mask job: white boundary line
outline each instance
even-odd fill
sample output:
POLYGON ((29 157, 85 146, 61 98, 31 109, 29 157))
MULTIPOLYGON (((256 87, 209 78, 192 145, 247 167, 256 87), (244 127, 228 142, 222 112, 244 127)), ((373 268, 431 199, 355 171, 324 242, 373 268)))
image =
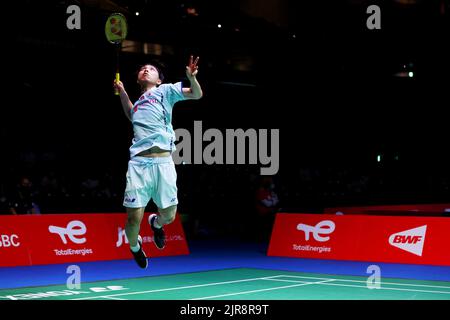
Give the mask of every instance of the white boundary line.
MULTIPOLYGON (((318 284, 322 285, 347 287, 366 288, 366 286, 362 286, 341 284, 333 284, 328 282, 336 281, 360 283, 365 283, 367 281, 330 278, 312 277, 305 276, 283 275, 284 274, 272 276, 246 279, 211 283, 197 285, 176 287, 143 291, 131 292, 108 295, 70 299, 71 300, 87 300, 103 298, 110 299, 114 299, 114 297, 130 295, 180 290, 218 285, 253 281, 262 280, 301 283, 293 285, 271 288, 248 291, 227 294, 207 297, 195 298, 189 300, 197 300, 244 294, 265 291, 275 290, 293 287, 318 284), (321 280, 316 282, 309 282, 298 280, 287 280, 277 279, 275 278, 286 277, 302 279, 321 280)), ((429 293, 450 294, 450 292, 422 290, 380 287, 380 289, 401 291, 418 292, 429 293)), ((450 289, 450 287, 442 286, 421 285, 415 284, 397 283, 383 282, 382 284, 405 286, 410 286, 434 288, 446 288, 450 289)), ((125 299, 115 298, 118 300, 127 300, 125 299)))
MULTIPOLYGON (((450 286, 437 286, 429 285, 411 284, 405 283, 385 282, 380 283, 382 284, 395 285, 412 287, 416 287, 437 288, 441 288, 450 289, 450 286)), ((304 279, 305 279, 326 280, 330 278, 326 278, 310 277, 304 276, 284 275, 279 275, 271 277, 266 277, 266 279, 270 280, 271 278, 282 277, 286 277, 304 279)), ((356 280, 352 280, 335 278, 333 280, 345 282, 366 283, 366 281, 356 280)))
POLYGON ((87 297, 71 299, 69 300, 87 300, 101 298, 115 297, 119 296, 149 293, 160 292, 178 290, 194 288, 210 286, 226 284, 244 282, 260 280, 264 280, 266 278, 259 278, 254 278, 238 280, 210 283, 197 285, 177 287, 160 289, 151 290, 134 292, 123 293, 108 295, 97 296, 91 297, 87 297))
MULTIPOLYGON (((415 292, 432 293, 446 294, 450 294, 450 291, 441 291, 421 290, 413 289, 393 288, 385 287, 381 286, 381 287, 376 289, 390 290, 401 291, 415 292)), ((368 288, 365 286, 338 284, 324 283, 328 281, 322 281, 324 282, 320 282, 310 283, 311 284, 318 284, 332 286, 352 287, 359 288, 368 288)), ((264 279, 269 281, 290 282, 295 282, 293 283, 299 282, 303 282, 301 281, 291 280, 271 279, 264 279)), ((334 279, 334 281, 338 281, 338 279, 334 279)))
POLYGON ((124 299, 115 297, 105 296, 101 296, 106 299, 117 300, 126 300, 128 299, 124 299))
MULTIPOLYGON (((262 289, 232 293, 213 296, 204 297, 189 299, 190 300, 199 300, 210 299, 229 296, 246 294, 258 292, 269 291, 288 288, 295 287, 310 285, 318 284, 322 284, 326 282, 330 282, 336 280, 334 279, 330 279, 328 280, 316 282, 305 282, 300 284, 294 285, 285 286, 270 288, 262 289)), ((273 279, 265 279, 267 280, 271 280, 273 279)), ((296 282, 300 282, 298 281, 293 281, 296 282)))

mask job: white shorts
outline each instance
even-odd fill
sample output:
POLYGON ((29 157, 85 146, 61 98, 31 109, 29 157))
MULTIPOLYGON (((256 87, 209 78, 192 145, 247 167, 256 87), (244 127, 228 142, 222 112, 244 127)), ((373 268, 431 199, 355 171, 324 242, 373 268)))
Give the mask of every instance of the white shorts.
POLYGON ((177 188, 176 184, 177 176, 174 163, 171 156, 167 157, 144 157, 136 156, 131 159, 128 164, 128 170, 126 176, 126 186, 123 206, 131 208, 139 208, 146 207, 151 198, 158 208, 164 209, 170 206, 178 204, 177 193, 177 188))

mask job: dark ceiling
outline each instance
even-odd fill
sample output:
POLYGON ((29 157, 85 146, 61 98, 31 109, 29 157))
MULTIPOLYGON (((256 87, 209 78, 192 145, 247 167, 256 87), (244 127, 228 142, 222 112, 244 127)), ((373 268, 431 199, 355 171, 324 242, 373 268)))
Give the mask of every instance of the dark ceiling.
MULTIPOLYGON (((213 127, 285 127, 285 150, 290 150, 297 139, 304 137, 302 146, 306 148, 335 150, 341 148, 355 152, 361 149, 374 150, 383 145, 393 148, 406 148, 414 153, 416 144, 423 145, 422 150, 432 150, 431 144, 444 143, 444 107, 448 90, 449 58, 449 2, 440 0, 419 1, 397 0, 378 2, 382 11, 382 30, 367 30, 367 7, 372 1, 266 1, 194 1, 171 0, 159 1, 32 1, 18 0, 13 2, 15 15, 11 64, 15 66, 15 73, 11 76, 13 87, 11 93, 27 111, 24 123, 43 132, 42 142, 58 128, 74 141, 81 136, 88 139, 95 127, 101 135, 112 125, 123 126, 123 116, 110 89, 115 70, 114 48, 104 38, 104 24, 109 13, 119 11, 126 14, 129 24, 129 40, 134 42, 135 51, 122 52, 120 59, 123 78, 133 96, 138 95, 134 72, 138 64, 151 60, 157 60, 165 65, 169 81, 184 80, 184 67, 189 54, 201 55, 199 79, 208 93, 197 105, 188 104, 180 110, 175 126, 188 126, 194 119, 202 119, 213 127), (67 30, 67 6, 78 2, 82 11, 82 30, 67 30), (61 121, 55 110, 61 108, 61 102, 70 121, 61 121), (110 123, 98 123, 97 119, 107 114, 111 119, 110 123), (91 128, 90 134, 78 131, 79 124, 91 128), (397 76, 414 72, 414 79, 397 76), (436 124, 427 130, 422 129, 429 123, 436 124), (26 99, 33 99, 35 105, 28 104, 26 99)), ((20 115, 18 109, 5 109, 3 137, 15 134, 14 123, 5 120, 20 115)), ((17 134, 30 137, 29 130, 17 134)))

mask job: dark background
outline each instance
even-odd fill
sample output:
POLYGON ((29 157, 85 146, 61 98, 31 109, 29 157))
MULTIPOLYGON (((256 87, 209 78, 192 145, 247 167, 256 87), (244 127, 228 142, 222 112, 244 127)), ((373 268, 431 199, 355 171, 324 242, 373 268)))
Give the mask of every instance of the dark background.
MULTIPOLYGON (((203 128, 280 129, 280 170, 274 178, 282 212, 321 212, 326 206, 450 202, 449 137, 447 111, 449 105, 450 7, 447 0, 399 0, 372 2, 362 0, 332 1, 193 1, 176 0, 154 1, 34 1, 16 0, 8 11, 13 18, 13 39, 7 50, 11 55, 3 62, 14 71, 8 78, 7 95, 13 100, 12 104, 4 102, 0 112, 0 140, 2 152, 0 163, 0 182, 4 208, 19 176, 26 175, 32 180, 42 213, 91 212, 124 212, 122 201, 132 128, 112 90, 115 68, 114 48, 104 38, 104 23, 111 12, 122 12, 128 17, 129 29, 128 40, 151 44, 163 52, 138 50, 122 52, 120 57, 121 75, 132 100, 139 96, 134 74, 139 64, 156 60, 164 65, 167 82, 185 81, 185 67, 190 54, 200 56, 199 80, 205 94, 201 100, 181 103, 174 108, 174 128, 192 128, 194 120, 203 120, 203 128), (81 7, 82 30, 68 30, 66 9, 72 3, 81 7), (366 9, 372 3, 381 7, 381 30, 368 30, 366 9), (414 77, 400 77, 397 73, 414 71, 414 77)), ((254 196, 260 180, 258 165, 178 165, 179 209, 187 221, 198 221, 210 235, 238 230, 224 222, 231 217, 251 217, 255 203, 254 196)), ((199 230, 187 228, 194 234, 199 230)))

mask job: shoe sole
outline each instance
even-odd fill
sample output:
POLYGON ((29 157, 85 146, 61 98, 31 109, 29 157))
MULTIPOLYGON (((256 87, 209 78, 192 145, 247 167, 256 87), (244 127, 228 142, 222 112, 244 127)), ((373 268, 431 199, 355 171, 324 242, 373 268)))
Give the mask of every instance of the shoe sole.
MULTIPOLYGON (((156 214, 151 214, 148 219, 148 222, 153 232, 153 226, 151 222, 152 218, 158 215, 156 214)), ((156 242, 154 241, 153 241, 157 249, 162 250, 165 248, 165 245, 162 247, 161 248, 157 246, 156 242)))
POLYGON ((139 234, 138 236, 138 243, 140 244, 142 251, 142 252, 145 257, 146 264, 145 267, 142 267, 138 265, 141 269, 147 269, 148 265, 148 262, 147 257, 144 251, 143 252, 142 243, 142 238, 139 234))

